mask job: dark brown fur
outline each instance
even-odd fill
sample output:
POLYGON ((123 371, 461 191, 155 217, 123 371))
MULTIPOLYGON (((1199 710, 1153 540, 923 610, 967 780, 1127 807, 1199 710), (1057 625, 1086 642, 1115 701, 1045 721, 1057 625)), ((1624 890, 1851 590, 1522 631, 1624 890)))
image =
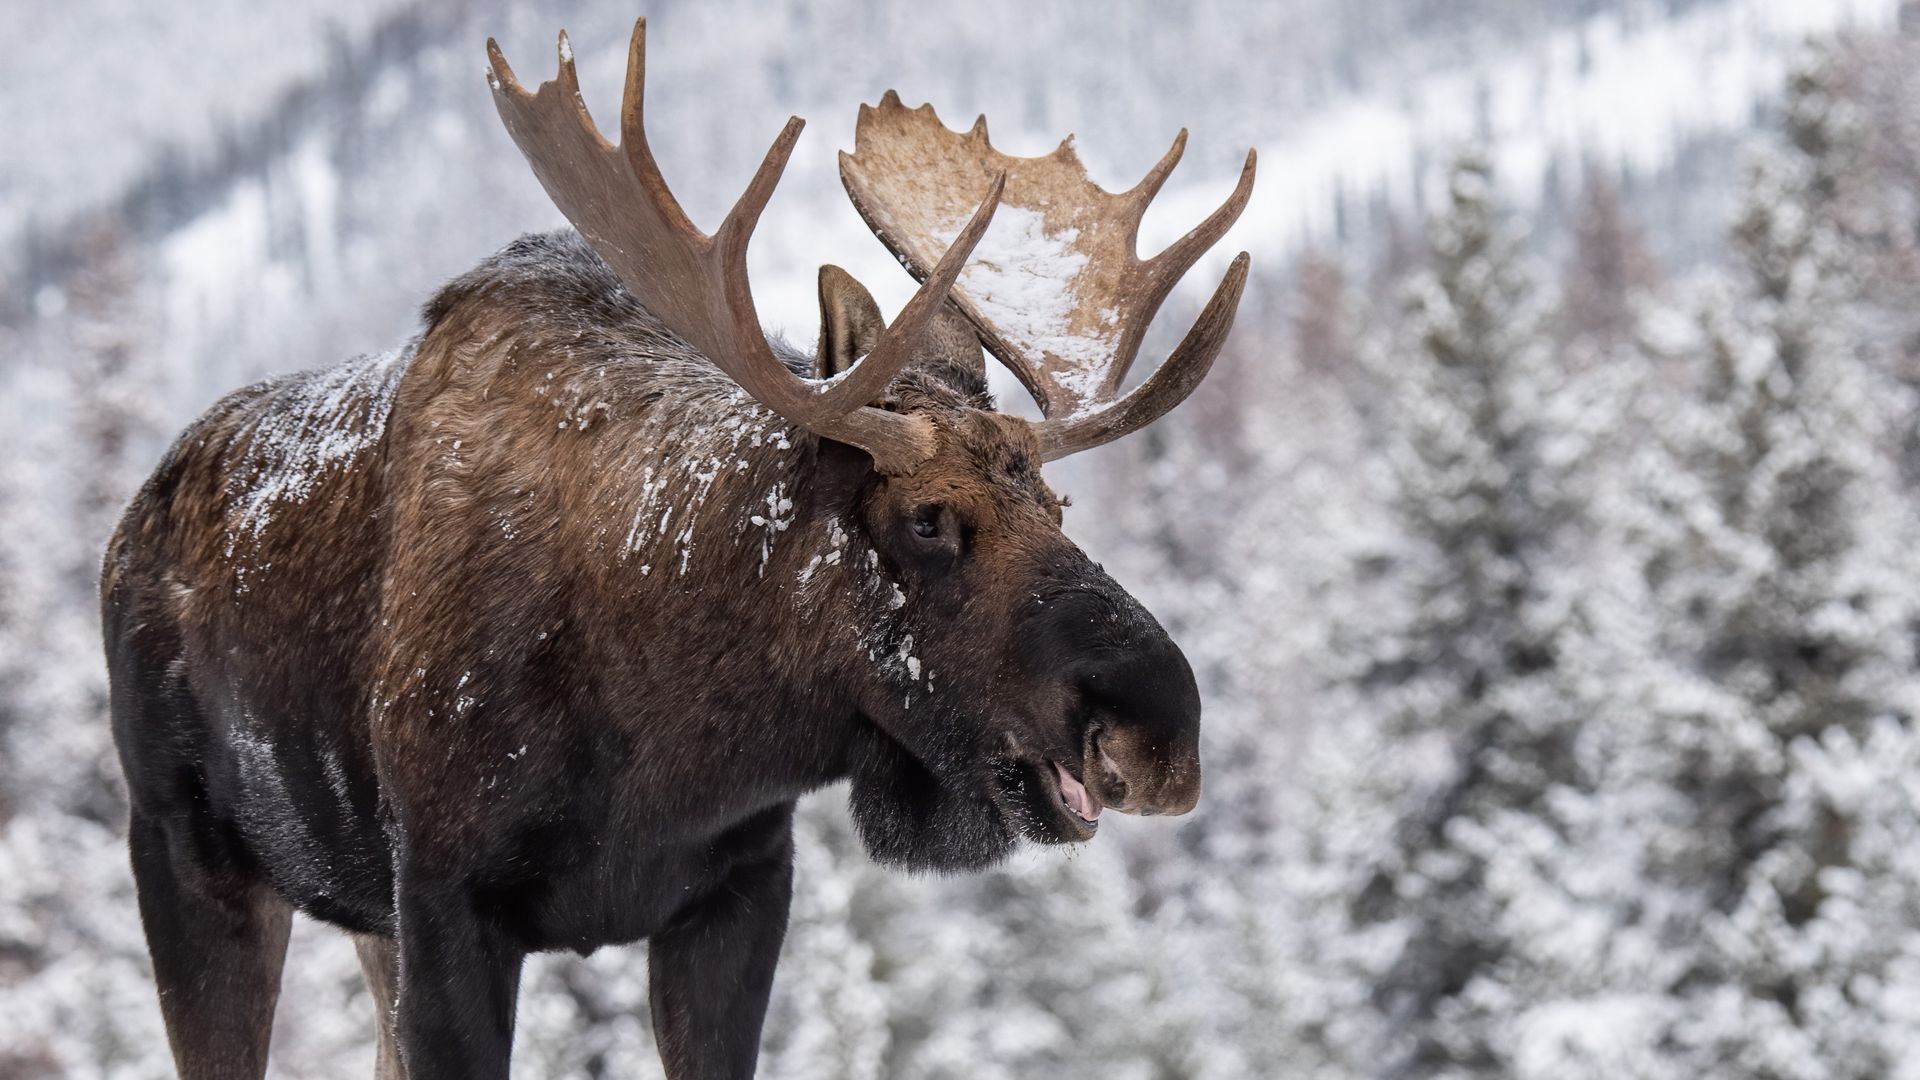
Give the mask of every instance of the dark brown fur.
MULTIPOLYGON (((855 821, 874 856, 905 867, 959 871, 995 862, 1017 839, 1081 840, 1089 831, 1063 812, 1048 761, 1073 769, 1108 806, 1182 813, 1198 794, 1197 698, 1186 662, 1144 611, 1065 539, 1029 425, 989 412, 977 343, 945 319, 886 404, 927 414, 940 430, 940 451, 909 477, 881 477, 858 451, 792 430, 656 324, 573 233, 524 238, 440 293, 410 354, 262 384, 227 397, 182 437, 134 501, 107 552, 102 593, 116 735, 132 793, 134 863, 175 1058, 186 1077, 260 1076, 290 906, 359 933, 370 982, 397 1001, 392 1044, 413 1078, 505 1076, 518 965, 525 952, 651 940, 655 1025, 670 1076, 748 1076, 787 909, 792 804, 806 791, 849 777, 855 821)), ((822 287, 829 328, 859 304, 822 287)))

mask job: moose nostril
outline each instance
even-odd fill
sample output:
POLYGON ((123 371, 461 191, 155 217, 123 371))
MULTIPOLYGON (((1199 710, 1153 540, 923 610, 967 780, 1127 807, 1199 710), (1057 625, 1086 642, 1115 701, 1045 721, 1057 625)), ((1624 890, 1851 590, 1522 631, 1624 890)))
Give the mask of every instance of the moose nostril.
POLYGON ((1108 752, 1103 740, 1106 731, 1096 725, 1086 735, 1087 748, 1086 759, 1088 780, 1097 781, 1103 793, 1103 799, 1110 805, 1118 806, 1124 804, 1128 787, 1126 773, 1108 752))

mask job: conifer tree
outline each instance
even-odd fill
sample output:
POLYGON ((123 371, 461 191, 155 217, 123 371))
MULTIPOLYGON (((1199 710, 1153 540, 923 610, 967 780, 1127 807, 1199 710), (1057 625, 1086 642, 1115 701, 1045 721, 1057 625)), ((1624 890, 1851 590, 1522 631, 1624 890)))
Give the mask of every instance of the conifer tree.
MULTIPOLYGON (((1285 913, 1315 926, 1312 939, 1293 938, 1315 957, 1313 991, 1351 1007, 1313 1021, 1302 1039, 1336 1074, 1406 1076, 1495 1074, 1499 1069, 1493 1028, 1508 999, 1497 972, 1516 947, 1507 883, 1489 875, 1502 845, 1531 829, 1555 829, 1555 794, 1583 784, 1573 749, 1582 708, 1562 679, 1563 655, 1578 632, 1573 581, 1561 571, 1583 516, 1581 485, 1588 430, 1564 416, 1575 389, 1552 365, 1532 284, 1497 213, 1489 167, 1466 155, 1449 172, 1447 204, 1431 226, 1428 268, 1414 281, 1401 334, 1375 357, 1379 377, 1388 387, 1390 499, 1399 537, 1382 574, 1386 598, 1348 617, 1346 695, 1355 707, 1348 723, 1321 736, 1300 818, 1288 823, 1302 838, 1276 868, 1276 889, 1318 894, 1312 905, 1289 895, 1285 913)), ((1293 932, 1274 924, 1271 935, 1283 943, 1293 932)), ((1311 997, 1294 994, 1295 1006, 1311 1008, 1311 997)))
POLYGON ((1737 280, 1710 295, 1701 322, 1697 398, 1674 408, 1635 466, 1638 499, 1631 548, 1652 608, 1650 670, 1663 674, 1665 689, 1652 694, 1622 782, 1638 787, 1629 829, 1647 838, 1649 887, 1671 896, 1672 936, 1686 940, 1671 986, 1678 1007, 1657 1037, 1688 1076, 1890 1076, 1912 1045, 1889 1002, 1915 994, 1913 912, 1920 904, 1904 853, 1920 842, 1920 813, 1911 781, 1890 766, 1914 758, 1913 718, 1920 713, 1912 630, 1920 610, 1908 540, 1914 523, 1892 463, 1898 395, 1860 343, 1859 283, 1850 276, 1849 240, 1835 183, 1854 141, 1816 64, 1793 77, 1781 144, 1757 162, 1734 231, 1737 280))
POLYGON ((1638 320, 1637 309, 1657 282, 1657 268, 1643 235, 1626 213, 1616 181, 1596 169, 1588 173, 1574 222, 1572 251, 1565 266, 1557 323, 1561 345, 1585 352, 1602 352, 1622 346, 1634 335, 1638 320))

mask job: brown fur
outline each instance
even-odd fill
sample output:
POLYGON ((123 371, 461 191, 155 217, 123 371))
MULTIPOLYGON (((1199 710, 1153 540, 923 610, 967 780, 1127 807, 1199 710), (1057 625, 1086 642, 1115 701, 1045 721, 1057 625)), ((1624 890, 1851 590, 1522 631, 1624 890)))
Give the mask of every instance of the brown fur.
MULTIPOLYGON (((656 1024, 671 1076, 746 1075, 770 974, 784 924, 793 800, 848 776, 855 819, 875 857, 910 867, 963 870, 1000 859, 1020 835, 1051 842, 1089 835, 1061 805, 1049 761, 1077 771, 1101 800, 1124 810, 1184 812, 1198 791, 1197 698, 1186 662, 1144 611, 1064 538, 1030 425, 989 412, 978 345, 956 317, 943 319, 884 404, 931 418, 940 450, 909 477, 881 477, 859 452, 790 428, 657 325, 572 233, 525 239, 440 293, 410 353, 261 385, 228 397, 182 437, 130 508, 105 560, 103 598, 117 737, 132 793, 135 832, 171 853, 140 870, 143 906, 204 922, 241 918, 260 890, 351 930, 398 942, 394 1046, 413 1077, 503 1074, 520 955, 652 938, 656 1024), (165 875, 183 865, 208 887, 176 888, 165 875)), ((206 1013, 167 1011, 183 1076, 225 1075, 199 1059, 206 1013)), ((822 282, 829 322, 860 296, 822 282)), ((154 939, 161 984, 198 977, 189 959, 167 969, 154 939)), ((375 946, 362 946, 371 979, 395 967, 375 946)))

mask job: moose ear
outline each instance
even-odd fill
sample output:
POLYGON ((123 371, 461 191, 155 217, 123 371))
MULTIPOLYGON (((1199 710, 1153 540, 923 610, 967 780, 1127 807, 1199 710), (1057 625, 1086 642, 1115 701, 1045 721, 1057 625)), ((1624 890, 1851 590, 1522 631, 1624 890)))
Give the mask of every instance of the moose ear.
POLYGON ((814 377, 830 378, 851 368, 856 361, 874 348, 885 328, 885 321, 877 304, 867 289, 840 267, 829 264, 819 268, 818 288, 821 320, 820 338, 814 363, 814 377))

